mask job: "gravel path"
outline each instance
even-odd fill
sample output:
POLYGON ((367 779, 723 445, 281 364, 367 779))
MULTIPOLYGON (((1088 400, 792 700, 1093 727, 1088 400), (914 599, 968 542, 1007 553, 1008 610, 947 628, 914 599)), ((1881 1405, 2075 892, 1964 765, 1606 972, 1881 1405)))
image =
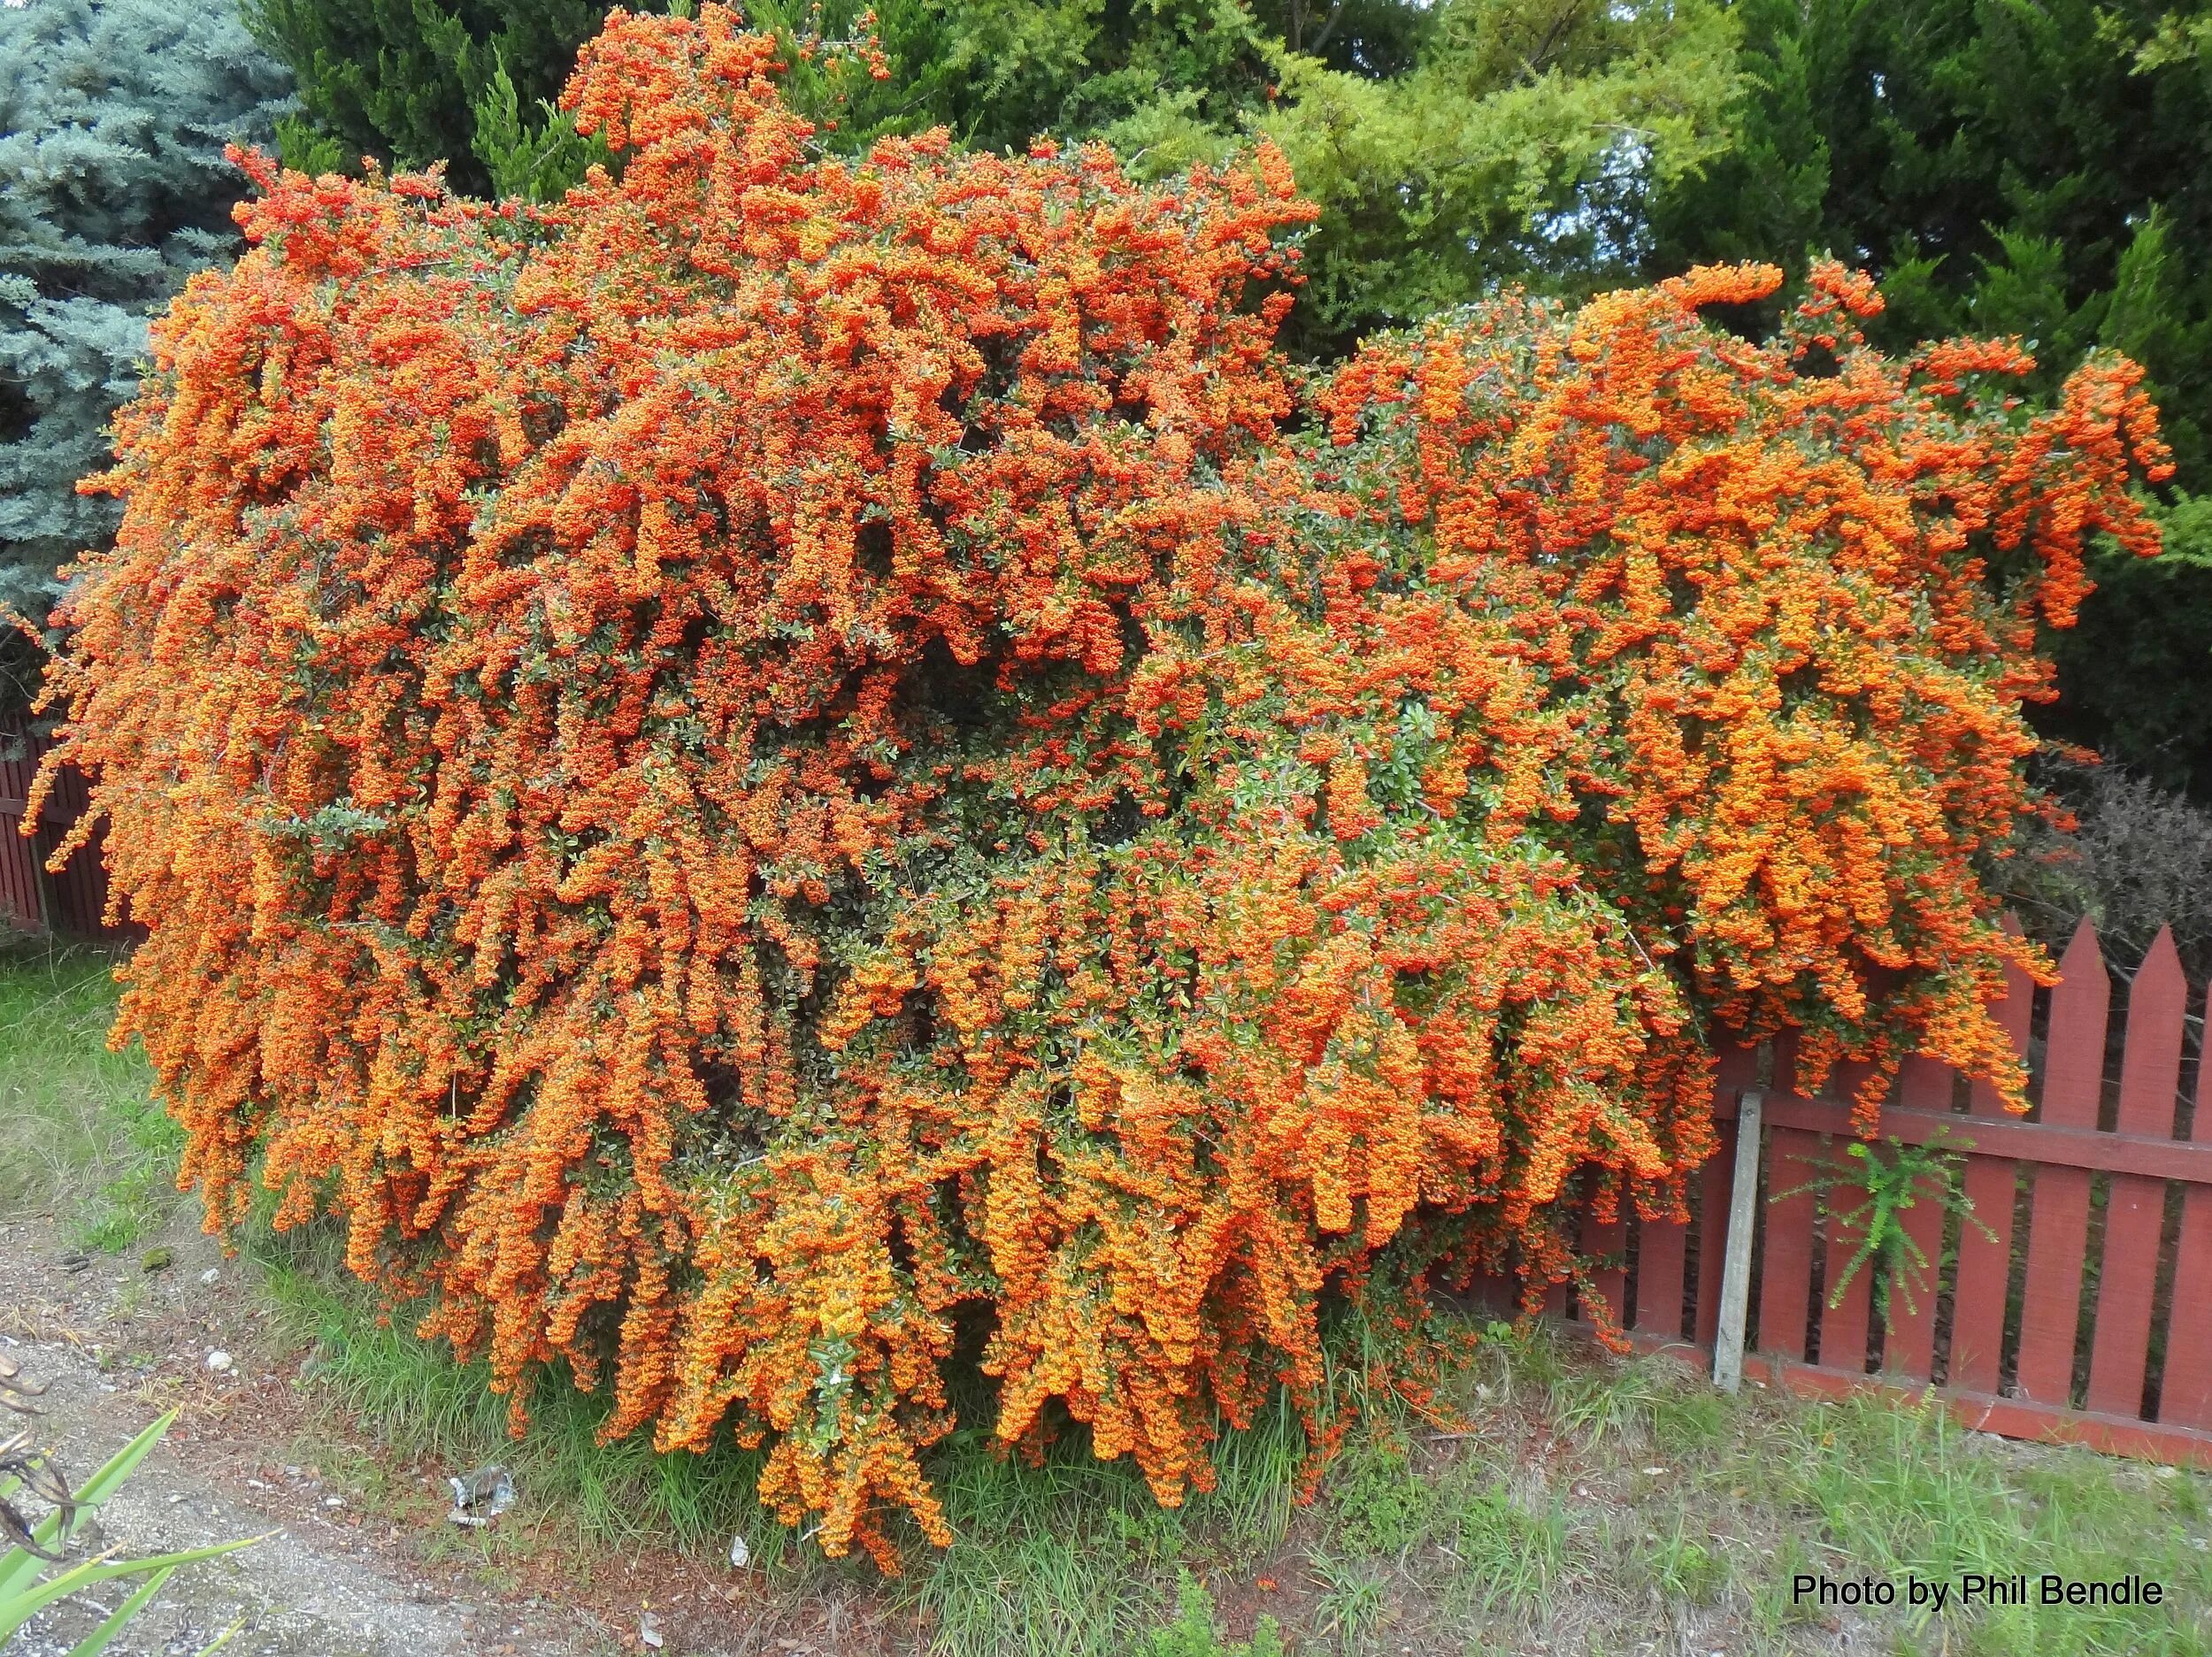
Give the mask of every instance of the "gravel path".
MULTIPOLYGON (((71 1267, 52 1227, 35 1221, 0 1227, 0 1348, 44 1394, 32 1428, 74 1483, 168 1408, 180 1411, 169 1436, 99 1515, 97 1545, 128 1557, 260 1535, 265 1538, 243 1551, 180 1570, 112 1651, 119 1657, 188 1657, 238 1622, 225 1657, 588 1657, 625 1649, 581 1608, 483 1590, 457 1569, 425 1567, 399 1525, 353 1510, 348 1498, 327 1488, 315 1468, 287 1463, 299 1410, 287 1355, 268 1351, 240 1264, 224 1262, 212 1241, 187 1232, 163 1239, 173 1258, 162 1270, 143 1272, 135 1256, 71 1267), (210 1369, 210 1351, 229 1354, 227 1368, 210 1369)), ((6 1657, 62 1657, 129 1589, 111 1584, 44 1615, 6 1645, 6 1657)))

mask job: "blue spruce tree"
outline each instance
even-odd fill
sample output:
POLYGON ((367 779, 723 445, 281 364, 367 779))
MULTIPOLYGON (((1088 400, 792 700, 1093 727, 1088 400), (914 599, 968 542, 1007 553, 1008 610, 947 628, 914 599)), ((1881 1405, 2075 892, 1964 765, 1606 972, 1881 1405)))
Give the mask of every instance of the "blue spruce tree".
MULTIPOLYGON (((238 242, 230 211, 247 186, 223 152, 230 141, 270 144, 275 120, 290 110, 288 73, 258 49, 227 0, 5 0, 0 6, 0 605, 42 624, 58 590, 56 568, 114 531, 115 504, 75 495, 75 481, 110 464, 107 422, 136 385, 148 322, 195 269, 234 257, 238 242)), ((0 711, 20 704, 35 671, 37 652, 12 630, 0 652, 0 711)))

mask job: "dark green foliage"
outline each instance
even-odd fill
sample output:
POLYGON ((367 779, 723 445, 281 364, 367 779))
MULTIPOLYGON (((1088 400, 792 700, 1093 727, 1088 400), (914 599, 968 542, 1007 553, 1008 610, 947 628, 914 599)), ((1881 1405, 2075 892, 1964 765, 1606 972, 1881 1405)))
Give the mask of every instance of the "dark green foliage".
MULTIPOLYGON (((1025 145, 1034 134, 1098 132, 1154 104, 1171 105, 1213 130, 1233 131, 1240 113, 1262 104, 1269 80, 1263 30, 1236 0, 1162 0, 1136 7, 1085 0, 891 0, 875 8, 874 37, 891 73, 879 81, 850 56, 798 51, 799 42, 846 38, 860 27, 863 7, 842 0, 819 7, 790 0, 765 0, 743 9, 751 22, 789 37, 792 101, 849 142, 944 124, 964 142, 992 148, 1025 145)), ((500 188, 501 168, 485 155, 541 135, 583 42, 598 32, 606 8, 589 0, 379 0, 342 8, 309 0, 252 0, 255 31, 299 74, 302 98, 319 122, 357 152, 416 167, 443 158, 457 188, 480 195, 500 188), (497 87, 503 70, 534 130, 520 134, 495 127, 511 98, 497 87)), ((1365 11, 1398 13, 1404 5, 1370 5, 1365 11)))
MULTIPOLYGON (((852 142, 943 124, 968 145, 1019 149, 1038 134, 1088 135, 1165 112, 1217 140, 1267 104, 1281 50, 1299 51, 1335 70, 1373 77, 1409 69, 1431 26, 1430 8, 1404 0, 1351 0, 1336 7, 1303 0, 884 0, 871 9, 851 0, 764 0, 742 9, 750 22, 793 40, 849 38, 872 12, 872 35, 890 73, 879 81, 853 63, 792 55, 792 102, 852 142)), ((321 126, 357 150, 414 165, 446 158, 458 188, 481 192, 495 182, 480 153, 477 111, 503 64, 525 111, 557 98, 582 42, 598 32, 606 8, 589 0, 378 0, 337 8, 309 0, 254 0, 255 29, 300 75, 303 98, 321 126)), ((668 0, 643 0, 631 10, 687 9, 668 0)))
POLYGON ((1653 204, 1653 265, 1671 269, 1704 261, 1783 260, 1801 270, 1807 249, 1820 245, 1830 179, 1830 155, 1820 103, 1832 77, 1817 59, 1824 42, 1818 34, 1801 27, 1799 0, 1743 0, 1732 9, 1740 31, 1739 104, 1732 112, 1733 142, 1726 152, 1658 196, 1653 204))
MULTIPOLYGON (((287 75, 257 49, 228 6, 181 0, 41 0, 0 9, 0 605, 42 623, 58 590, 56 567, 111 534, 117 517, 112 502, 75 495, 76 479, 110 464, 106 421, 136 386, 147 315, 163 305, 192 270, 228 259, 236 242, 229 211, 246 183, 223 156, 227 141, 268 142, 273 122, 286 107, 287 75)), ((37 655, 12 633, 0 656, 0 709, 21 703, 37 655)))
POLYGON ((2091 566, 2100 589, 2085 603, 2078 627, 2048 641, 2060 668, 2062 699, 2038 717, 2037 723, 2057 737, 2104 752, 2170 789, 2184 790, 2200 802, 2212 797, 2212 495, 2187 496, 2161 514, 2166 548, 2157 559, 2139 560, 2108 549, 2091 566))
POLYGON ((1729 157, 1667 193, 1656 210, 1654 269, 1673 269, 1713 257, 1776 257, 1801 265, 1809 248, 1832 251, 1883 278, 1893 343, 1963 331, 2021 333, 2039 341, 2057 374, 2099 342, 2127 350, 2152 371, 2185 472, 2212 464, 2205 448, 2212 277, 2201 256, 2212 219, 2212 9, 2186 23, 2141 0, 2113 5, 2061 0, 1748 0, 1740 7, 1747 75, 1738 141, 1729 157))
MULTIPOLYGON (((365 154, 413 167, 444 159, 457 188, 487 194, 494 178, 477 151, 475 109, 494 89, 503 64, 521 109, 536 111, 540 100, 557 98, 574 65, 577 48, 598 32, 607 8, 595 0, 465 0, 451 9, 433 0, 356 0, 337 6, 322 0, 247 0, 252 30, 298 77, 300 99, 326 136, 340 142, 346 161, 365 154)), ((308 165, 311 134, 296 128, 288 132, 287 162, 308 165)), ((333 151, 325 149, 311 158, 326 165, 333 151)))

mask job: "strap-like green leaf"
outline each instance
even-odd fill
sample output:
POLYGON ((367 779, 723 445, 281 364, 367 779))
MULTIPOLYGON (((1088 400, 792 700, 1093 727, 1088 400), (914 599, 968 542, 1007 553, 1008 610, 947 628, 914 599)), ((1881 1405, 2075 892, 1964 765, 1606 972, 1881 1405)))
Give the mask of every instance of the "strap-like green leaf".
POLYGON ((187 1564, 231 1553, 267 1538, 265 1535, 135 1560, 107 1562, 94 1559, 10 1599, 0 1600, 0 1642, 4 1642, 33 1615, 46 1606, 96 1584, 187 1564))
POLYGON ((96 1657, 105 1650, 114 1636, 133 1621, 166 1582, 177 1568, 171 1566, 156 1570, 96 1630, 73 1648, 68 1657, 96 1657))
POLYGON ((210 1657, 229 1643, 246 1625, 246 1616, 242 1613, 212 1641, 202 1649, 196 1657, 210 1657))
MULTIPOLYGON (((148 1426, 85 1481, 75 1494, 78 1507, 93 1507, 110 1497, 146 1456, 176 1418, 173 1409, 148 1426)), ((27 1551, 17 1547, 0 1556, 0 1608, 12 1606, 13 1597, 36 1578, 42 1561, 27 1551)), ((48 1515, 33 1530, 33 1541, 50 1551, 60 1532, 61 1515, 59 1510, 48 1515)))

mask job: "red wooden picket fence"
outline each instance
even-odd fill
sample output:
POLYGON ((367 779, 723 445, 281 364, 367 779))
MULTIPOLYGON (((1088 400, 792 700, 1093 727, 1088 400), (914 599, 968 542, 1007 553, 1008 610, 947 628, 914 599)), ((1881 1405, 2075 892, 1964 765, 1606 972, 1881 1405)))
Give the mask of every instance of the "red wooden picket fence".
POLYGON ((43 806, 35 838, 19 832, 44 744, 24 727, 0 725, 0 931, 115 940, 129 936, 128 929, 107 927, 103 921, 108 886, 96 840, 78 851, 57 875, 42 867, 67 829, 88 807, 82 779, 73 771, 62 771, 43 806))
POLYGON ((1831 1393, 1871 1386, 1932 1394, 1968 1425, 2012 1437, 2070 1442, 2161 1461, 2212 1466, 2212 1095, 2196 1056, 2206 1024, 2165 930, 2131 980, 2116 982, 2085 921, 2064 954, 2059 986, 2042 992, 2016 972, 1995 1012, 2032 1067, 2033 1110, 2025 1119, 2005 1113, 1991 1090, 1926 1059, 1907 1062, 1879 1118, 1883 1137, 1963 1152, 1962 1181, 1974 1219, 1962 1223, 1924 1196, 1906 1215, 1906 1228, 1929 1262, 1925 1284, 1893 1290, 1886 1318, 1876 1312, 1873 1268, 1862 1266, 1836 1297, 1860 1236, 1844 1218, 1865 1194, 1855 1185, 1807 1189, 1816 1175, 1847 1170, 1854 1075, 1839 1072, 1823 1098, 1794 1092, 1786 1041, 1763 1055, 1740 1047, 1723 1055, 1717 1102, 1724 1146, 1701 1174, 1700 1201, 1691 1221, 1589 1227, 1585 1246, 1593 1257, 1617 1262, 1596 1284, 1641 1346, 1684 1344, 1690 1356, 1708 1362, 1715 1337, 1734 1158, 1746 1149, 1762 1159, 1745 1373, 1795 1390, 1831 1393), (1763 1145, 1738 1147, 1736 1120, 1744 1095, 1756 1089, 1762 1097, 1763 1145))

